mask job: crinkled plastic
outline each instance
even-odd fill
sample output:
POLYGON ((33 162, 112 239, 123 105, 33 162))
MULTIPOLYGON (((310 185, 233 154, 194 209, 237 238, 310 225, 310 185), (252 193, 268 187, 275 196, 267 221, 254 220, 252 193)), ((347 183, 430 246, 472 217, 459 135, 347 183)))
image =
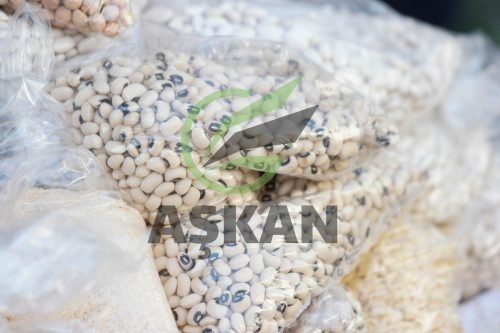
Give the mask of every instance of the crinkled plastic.
POLYGON ((197 34, 207 36, 232 36, 240 38, 254 38, 282 42, 299 50, 304 56, 335 76, 351 84, 380 105, 387 115, 400 122, 406 122, 408 117, 424 111, 431 111, 443 100, 455 76, 461 57, 461 47, 454 37, 442 31, 398 14, 373 1, 350 3, 346 1, 317 1, 313 2, 297 1, 290 3, 286 1, 195 1, 173 3, 167 6, 161 1, 151 2, 144 13, 144 18, 165 24, 181 33, 197 34))
POLYGON ((390 230, 386 232, 372 249, 364 255, 354 271, 344 278, 344 282, 361 304, 368 332, 380 333, 395 332, 462 332, 457 313, 458 307, 459 289, 455 280, 459 265, 455 253, 454 243, 446 239, 436 228, 429 224, 423 224, 403 216, 390 230))
MULTIPOLYGON (((179 224, 169 216, 152 230, 158 233, 152 238, 161 242, 153 247, 157 265, 170 304, 177 315, 177 324, 183 332, 199 329, 210 329, 223 333, 230 329, 244 331, 275 332, 291 326, 313 298, 320 295, 330 282, 338 282, 359 259, 360 255, 389 224, 392 219, 412 196, 412 185, 419 182, 416 176, 411 175, 399 165, 384 163, 388 157, 393 157, 389 151, 384 153, 385 159, 381 158, 334 181, 316 183, 303 179, 281 176, 273 182, 268 183, 261 198, 263 203, 249 203, 235 209, 235 216, 251 230, 256 239, 246 237, 249 230, 235 229, 236 241, 227 241, 224 235, 234 232, 225 228, 227 222, 231 226, 231 207, 202 216, 211 224, 201 229, 197 221, 200 210, 192 211, 190 219, 181 219, 179 224), (337 219, 335 230, 336 239, 334 243, 306 222, 311 218, 324 224, 332 221, 335 211, 337 219), (201 245, 194 239, 208 231, 210 225, 218 230, 216 238, 201 245), (269 226, 279 214, 280 224, 272 238, 269 226), (176 241, 176 232, 184 236, 184 240, 176 241), (165 234, 169 227, 173 229, 170 235, 165 234), (303 236, 311 235, 311 243, 303 236)), ((331 312, 331 316, 343 318, 341 312, 331 312)))
POLYGON ((500 51, 496 45, 487 37, 481 34, 465 35, 461 39, 464 56, 460 66, 461 70, 445 103, 442 112, 447 122, 456 127, 465 130, 469 128, 490 128, 492 135, 498 135, 498 125, 500 113, 500 51))
POLYGON ((186 212, 199 203, 216 203, 228 199, 232 202, 244 202, 276 172, 311 179, 332 179, 350 170, 363 160, 397 141, 398 132, 369 101, 348 86, 339 83, 281 44, 225 38, 208 38, 180 36, 155 24, 148 24, 143 34, 146 44, 142 50, 121 50, 122 55, 87 63, 69 72, 59 71, 49 89, 52 96, 63 103, 70 120, 74 140, 92 151, 109 170, 124 195, 124 199, 144 214, 144 218, 153 223, 159 205, 169 203, 186 212), (311 110, 313 115, 294 123, 290 119, 311 110), (265 172, 262 176, 250 169, 265 172))
POLYGON ((487 289, 499 287, 500 271, 499 267, 500 259, 500 249, 499 245, 500 235, 500 195, 498 191, 500 183, 498 172, 500 161, 498 154, 498 146, 495 146, 495 150, 491 168, 487 174, 487 181, 477 196, 470 200, 467 206, 454 214, 441 228, 450 239, 456 240, 458 247, 458 256, 463 262, 462 270, 458 276, 460 281, 461 297, 465 299, 470 298, 487 289))
MULTIPOLYGON (((62 1, 56 0, 28 0, 29 3, 39 5, 46 11, 49 16, 52 26, 58 28, 66 28, 85 33, 94 32, 99 32, 109 37, 113 37, 122 31, 132 23, 132 17, 130 7, 130 2, 127 0, 66 0, 62 1)), ((12 13, 24 3, 24 0, 2 0, 0 3, 0 8, 8 13, 12 13)), ((65 40, 68 44, 71 41, 65 40)))
POLYGON ((366 328, 361 305, 354 297, 351 292, 341 285, 335 284, 331 284, 325 290, 299 318, 297 324, 285 332, 316 333, 358 333, 366 332, 366 328))
POLYGON ((104 172, 93 155, 87 151, 69 144, 62 115, 55 106, 60 106, 42 91, 53 54, 49 52, 35 52, 28 43, 34 36, 50 42, 50 37, 46 36, 48 24, 35 8, 26 5, 13 16, 9 33, 12 48, 7 50, 6 58, 2 58, 0 120, 1 127, 0 162, 1 181, 0 186, 0 255, 2 263, 0 270, 0 326, 3 332, 103 332, 102 325, 116 325, 112 331, 124 332, 122 324, 145 331, 162 327, 156 331, 168 331, 168 324, 173 322, 155 270, 144 222, 138 213, 125 205, 111 189, 104 172), (125 302, 127 294, 134 299, 125 302), (140 284, 142 278, 148 285, 140 284))

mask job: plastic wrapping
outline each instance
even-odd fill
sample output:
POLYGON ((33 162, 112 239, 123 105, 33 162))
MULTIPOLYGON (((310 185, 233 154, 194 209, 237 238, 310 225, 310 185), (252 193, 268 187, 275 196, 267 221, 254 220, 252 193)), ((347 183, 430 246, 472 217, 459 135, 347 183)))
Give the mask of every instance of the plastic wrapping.
POLYGON ((432 110, 442 101, 456 73, 461 58, 460 45, 452 36, 444 32, 400 15, 373 1, 350 3, 343 1, 317 1, 312 3, 303 1, 269 1, 235 2, 223 1, 193 1, 169 4, 168 8, 162 1, 151 2, 144 13, 144 18, 163 23, 181 33, 198 34, 206 36, 229 35, 241 38, 254 38, 282 42, 299 50, 309 59, 337 77, 341 77, 379 104, 393 119, 404 122, 410 115, 432 110))
POLYGON ((75 141, 91 150, 111 172, 126 200, 143 213, 144 218, 152 222, 160 205, 167 202, 186 212, 197 204, 221 202, 228 197, 231 202, 240 202, 278 173, 313 179, 330 179, 350 170, 382 148, 392 145, 398 138, 397 130, 383 119, 371 103, 352 89, 322 74, 322 70, 308 63, 280 44, 220 38, 179 37, 158 25, 148 25, 144 35, 147 44, 146 57, 135 57, 122 50, 122 55, 84 65, 69 72, 59 72, 49 90, 54 98, 64 103, 75 141), (314 113, 307 119, 300 119, 299 127, 286 118, 310 110, 314 113), (163 51, 147 52, 160 47, 159 40, 168 40, 168 45, 163 51), (223 153, 219 161, 205 166, 217 151, 223 153), (286 125, 274 133, 273 128, 281 121, 286 125), (236 143, 229 140, 243 133, 236 143), (262 176, 248 169, 266 172, 262 176))
MULTIPOLYGON (((412 197, 412 183, 419 183, 397 164, 387 165, 381 156, 380 164, 373 162, 334 181, 316 183, 301 179, 280 177, 274 182, 268 183, 262 198, 264 202, 253 210, 247 205, 236 209, 235 216, 247 223, 260 244, 249 242, 240 229, 236 230, 236 243, 227 242, 222 231, 231 215, 225 209, 204 217, 218 228, 217 240, 202 245, 190 241, 190 237, 204 233, 192 221, 198 213, 189 220, 181 220, 181 231, 186 239, 187 243, 177 243, 174 237, 166 235, 158 238, 162 241, 153 248, 157 265, 169 302, 177 316, 177 324, 184 333, 199 329, 212 329, 216 332, 225 332, 230 329, 243 332, 247 331, 274 332, 290 326, 314 297, 320 295, 329 282, 338 282, 359 259, 360 255, 389 224, 391 217, 397 214, 407 199, 412 197), (294 244, 293 235, 303 235, 304 218, 316 215, 303 207, 313 206, 323 224, 337 212, 336 242, 328 242, 315 230, 306 229, 305 234, 312 233, 312 243, 304 242, 303 236, 294 244), (267 226, 274 217, 280 208, 280 220, 284 229, 295 232, 267 239, 267 226), (311 187, 301 189, 298 183, 306 183, 311 187)), ((169 217, 165 227, 176 228, 177 224, 169 217)), ((330 315, 342 318, 341 311, 330 315)), ((385 158, 392 157, 391 152, 385 152, 385 158)))
POLYGON ((456 240, 458 247, 458 256, 463 262, 463 268, 459 275, 461 294, 462 298, 467 299, 487 289, 500 287, 499 281, 500 277, 500 249, 499 245, 500 235, 500 195, 499 191, 500 179, 497 171, 500 164, 500 159, 497 153, 499 148, 496 145, 491 167, 486 176, 487 181, 477 196, 468 202, 467 206, 454 214, 441 228, 450 239, 456 240))
POLYGON ((331 284, 322 294, 315 299, 310 307, 299 318, 297 324, 291 329, 285 332, 310 333, 361 333, 366 331, 361 305, 346 288, 337 284, 331 284))
POLYGON ((457 316, 459 292, 455 279, 458 271, 458 266, 453 243, 448 241, 436 228, 428 224, 421 224, 408 220, 395 224, 363 258, 353 272, 342 280, 361 303, 368 332, 419 332, 461 332, 461 327, 457 316))
POLYGON ((62 108, 42 91, 51 64, 50 41, 47 23, 36 8, 25 5, 12 17, 9 38, 1 73, 0 130, 2 138, 0 146, 0 211, 0 254, 2 265, 0 272, 0 325, 2 332, 94 332, 113 331, 128 332, 167 331, 172 329, 173 320, 154 266, 151 250, 147 243, 147 232, 144 222, 137 212, 118 199, 117 194, 109 191, 111 187, 97 161, 89 151, 69 145, 70 138, 66 133, 62 108), (35 36, 48 44, 35 49, 29 43, 35 36))
POLYGON ((493 135, 498 135, 498 120, 500 116, 500 51, 496 45, 487 37, 481 34, 474 34, 460 37, 464 55, 463 60, 460 65, 460 72, 447 99, 442 111, 445 120, 453 126, 465 131, 471 128, 489 128, 493 135))
MULTIPOLYGON (((85 33, 92 32, 99 32, 110 37, 115 36, 127 26, 131 24, 131 19, 130 2, 127 0, 66 0, 62 1, 56 0, 29 0, 30 3, 40 5, 47 11, 52 25, 57 28, 67 28, 85 33)), ((5 12, 11 13, 24 3, 24 0, 1 0, 0 6, 5 12)), ((69 44, 69 39, 65 41, 69 44)))

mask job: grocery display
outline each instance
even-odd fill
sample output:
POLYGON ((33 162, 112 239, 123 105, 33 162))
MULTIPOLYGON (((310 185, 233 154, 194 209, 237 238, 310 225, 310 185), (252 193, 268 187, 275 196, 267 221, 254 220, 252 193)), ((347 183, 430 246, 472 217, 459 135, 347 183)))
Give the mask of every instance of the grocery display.
POLYGON ((479 292, 497 288, 500 275, 498 169, 499 49, 483 36, 454 34, 406 17, 375 0, 170 1, 116 0, 26 1, 0 0, 0 297, 0 332, 261 333, 459 333, 466 318, 459 303, 472 307, 479 292))

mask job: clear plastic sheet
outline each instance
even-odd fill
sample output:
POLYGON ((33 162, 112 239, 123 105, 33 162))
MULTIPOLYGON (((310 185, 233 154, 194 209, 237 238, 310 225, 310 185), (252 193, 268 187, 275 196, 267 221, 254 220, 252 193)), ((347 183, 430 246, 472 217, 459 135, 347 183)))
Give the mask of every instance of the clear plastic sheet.
MULTIPOLYGON (((417 176, 410 175, 401 165, 382 163, 394 155, 387 151, 378 163, 372 162, 334 181, 316 183, 303 179, 281 176, 273 182, 268 183, 261 196, 262 204, 254 203, 254 210, 248 205, 236 208, 235 216, 249 227, 260 243, 256 244, 244 237, 246 231, 236 230, 236 242, 226 242, 224 233, 227 219, 226 208, 201 217, 208 220, 218 231, 216 239, 201 245, 190 239, 207 231, 208 227, 202 230, 193 221, 199 212, 178 224, 169 216, 165 221, 166 226, 155 226, 159 232, 164 228, 172 228, 181 232, 187 242, 178 242, 173 235, 155 236, 161 242, 154 246, 157 268, 162 280, 169 302, 177 316, 177 324, 184 333, 199 329, 212 329, 216 332, 225 332, 230 329, 243 332, 247 331, 274 332, 289 327, 315 297, 322 294, 330 282, 338 282, 358 260, 360 256, 380 233, 387 229, 391 220, 414 194, 412 188, 419 182, 417 176), (323 223, 332 218, 335 211, 337 215, 336 241, 330 242, 314 228, 305 230, 305 235, 312 234, 312 242, 306 242, 303 237, 304 220, 312 216, 323 223), (281 225, 287 232, 268 239, 267 224, 272 223, 278 209, 282 210, 280 217, 281 225), (318 216, 308 209, 309 205, 313 207, 318 216), (298 243, 294 243, 293 235, 297 236, 298 243)), ((344 318, 341 312, 331 312, 332 317, 344 318)))
POLYGON ((500 165, 500 159, 497 154, 499 146, 495 146, 495 154, 493 158, 491 167, 487 175, 487 181, 478 195, 470 201, 466 207, 456 212, 442 228, 446 235, 457 242, 459 258, 463 261, 463 268, 459 275, 461 292, 461 297, 465 299, 470 298, 487 289, 499 287, 500 271, 499 267, 500 261, 500 195, 498 191, 500 184, 500 177, 497 172, 500 165))
POLYGON ((460 37, 464 55, 463 60, 460 65, 460 72, 444 105, 442 111, 443 116, 446 121, 455 127, 465 130, 472 128, 489 128, 493 135, 498 135, 498 126, 500 115, 500 49, 487 36, 478 33, 460 37))
POLYGON ((373 1, 350 3, 342 0, 338 1, 268 1, 191 1, 166 5, 160 1, 152 1, 146 9, 143 18, 167 25, 180 33, 210 36, 230 36, 282 42, 296 49, 325 70, 349 83, 380 105, 392 119, 402 122, 408 121, 408 117, 435 108, 444 98, 456 73, 461 57, 461 47, 454 37, 445 32, 402 16, 373 1))
MULTIPOLYGON (((122 31, 131 24, 132 18, 130 8, 130 2, 127 0, 66 0, 62 1, 56 0, 29 0, 28 3, 39 5, 46 11, 50 19, 52 26, 58 28, 66 28, 85 33, 94 32, 99 32, 109 37, 113 37, 122 31)), ((0 8, 8 13, 12 13, 24 3, 24 0, 0 0, 0 8)), ((67 44, 71 41, 66 40, 67 44)))
POLYGON ((0 132, 2 136, 0 147, 0 211, 0 255, 2 263, 0 270, 0 326, 3 332, 103 332, 102 325, 115 326, 111 331, 125 332, 123 324, 134 331, 167 331, 172 329, 173 320, 155 270, 151 250, 147 243, 147 232, 144 222, 138 213, 125 205, 111 189, 104 172, 93 155, 86 150, 72 146, 65 129, 61 106, 43 92, 43 87, 49 74, 53 53, 36 51, 28 43, 34 36, 49 43, 44 46, 50 49, 50 37, 46 35, 48 24, 38 9, 25 5, 13 16, 9 33, 10 46, 3 61, 1 76, 0 132))
POLYGON ((155 213, 162 203, 168 202, 185 212, 197 204, 221 202, 227 198, 232 202, 242 202, 277 172, 311 179, 331 179, 353 169, 358 163, 399 140, 397 131, 366 98, 347 86, 339 83, 280 44, 222 38, 180 37, 158 25, 148 24, 142 35, 146 44, 136 57, 131 49, 122 48, 121 55, 85 64, 71 71, 59 71, 49 89, 52 96, 64 104, 72 129, 74 140, 92 151, 109 170, 124 195, 124 199, 140 211, 146 220, 154 221, 155 213), (312 109, 311 118, 299 120, 302 127, 292 124, 289 117, 312 109), (276 139, 271 125, 282 121, 288 125, 277 131, 276 139), (205 165, 219 150, 223 158, 210 165, 205 165), (168 41, 162 51, 149 51, 161 49, 161 40, 168 41), (229 139, 242 134, 236 143, 229 139), (261 177, 257 171, 265 172, 261 177))
POLYGON ((417 333, 436 332, 461 332, 461 326, 458 317, 458 309, 459 289, 455 280, 458 269, 458 264, 453 243, 447 240, 436 228, 429 224, 423 224, 403 217, 399 222, 395 222, 393 227, 385 233, 369 253, 365 254, 352 273, 345 277, 343 281, 361 303, 368 332, 380 333, 397 332, 413 332, 417 333))
POLYGON ((311 306, 299 317, 297 324, 285 332, 310 333, 359 333, 366 332, 366 328, 361 305, 354 297, 351 292, 341 285, 335 284, 330 284, 321 295, 314 299, 311 306))

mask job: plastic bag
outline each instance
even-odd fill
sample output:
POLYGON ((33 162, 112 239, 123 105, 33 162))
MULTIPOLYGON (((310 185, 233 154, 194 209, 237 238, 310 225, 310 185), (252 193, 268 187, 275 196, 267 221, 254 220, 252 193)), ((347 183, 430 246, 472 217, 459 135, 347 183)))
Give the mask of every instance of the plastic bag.
POLYGON ((299 318, 296 326, 285 332, 318 333, 339 333, 366 332, 366 328, 362 311, 361 305, 345 287, 335 284, 331 284, 322 294, 315 299, 310 307, 299 318))
POLYGON ((459 74, 447 99, 442 111, 445 120, 455 127, 465 130, 472 128, 490 128, 493 135, 497 134, 498 122, 500 114, 500 51, 496 45, 487 37, 481 34, 464 35, 461 40, 464 55, 459 74))
POLYGON ((327 71, 349 83, 379 104, 389 117, 402 122, 407 122, 408 117, 421 111, 430 111, 440 103, 449 89, 461 59, 460 44, 451 36, 444 32, 400 15, 373 1, 350 3, 341 0, 316 2, 294 1, 258 1, 246 2, 216 1, 195 1, 172 3, 168 7, 161 1, 151 2, 144 13, 144 18, 163 23, 182 33, 210 36, 233 36, 241 38, 254 38, 282 42, 297 49, 309 59, 327 71))
POLYGON ((95 62, 57 76, 50 89, 52 96, 65 104, 75 141, 92 150, 109 169, 127 201, 131 203, 152 223, 161 204, 171 203, 184 212, 199 203, 218 204, 228 197, 230 202, 244 202, 276 173, 316 179, 329 179, 351 169, 361 160, 368 158, 375 152, 394 143, 398 139, 397 131, 379 115, 373 105, 349 87, 323 76, 320 69, 303 61, 300 57, 278 44, 221 38, 180 37, 156 25, 148 25, 144 34, 147 58, 132 55, 133 50, 121 50, 122 55, 95 62), (299 126, 289 119, 313 111, 309 119, 299 118, 299 126), (165 51, 147 52, 159 48, 162 40, 169 41, 165 51), (217 151, 222 159, 206 166, 217 151), (265 172, 262 176, 247 169, 265 172), (287 125, 273 131, 282 122, 287 125), (239 136, 238 142, 229 140, 239 136))
MULTIPOLYGON (((130 4, 128 0, 67 0, 63 1, 55 0, 29 0, 30 3, 40 5, 47 11, 52 25, 57 28, 67 28, 85 33, 92 32, 98 32, 110 37, 114 36, 121 32, 126 27, 131 24, 132 19, 130 9, 130 4)), ((11 13, 24 3, 24 0, 1 0, 0 6, 5 12, 11 13)))
POLYGON ((458 247, 458 256, 464 262, 462 270, 458 276, 460 281, 461 297, 467 299, 487 289, 499 287, 500 269, 498 269, 500 261, 500 250, 499 246, 500 234, 500 195, 498 191, 500 180, 497 169, 500 165, 500 159, 498 153, 499 144, 495 142, 494 153, 490 169, 486 176, 487 181, 477 196, 469 201, 467 206, 454 214, 441 228, 450 239, 456 240, 458 247))
POLYGON ((172 330, 173 320, 154 266, 151 250, 147 243, 146 227, 140 215, 117 198, 116 193, 100 189, 111 189, 104 180, 104 172, 91 152, 69 145, 62 115, 50 107, 61 106, 43 93, 43 88, 53 53, 34 51, 28 42, 36 35, 42 41, 49 40, 48 24, 38 10, 26 5, 13 16, 9 33, 9 48, 3 61, 0 81, 2 85, 0 109, 0 132, 2 136, 0 147, 0 172, 1 176, 0 197, 0 256, 3 264, 0 270, 0 326, 3 332, 92 332, 115 331, 127 332, 172 330))
POLYGON ((342 280, 361 303, 368 331, 375 332, 461 332, 460 323, 457 316, 459 291, 455 280, 458 269, 458 265, 453 242, 448 241, 436 228, 429 224, 422 224, 407 220, 395 224, 363 258, 353 272, 342 280))
MULTIPOLYGON (((359 259, 360 255, 399 211, 407 199, 412 197, 412 183, 418 183, 418 179, 413 179, 398 165, 377 164, 370 161, 367 165, 334 181, 314 183, 303 179, 281 177, 265 186, 268 193, 284 191, 284 194, 271 201, 269 197, 263 197, 264 204, 252 203, 235 208, 226 207, 222 210, 210 212, 197 210, 192 211, 189 219, 172 220, 172 215, 164 214, 165 221, 153 226, 155 243, 154 250, 158 271, 161 277, 169 302, 177 316, 177 324, 183 332, 204 329, 222 332, 232 329, 238 332, 252 331, 267 332, 280 331, 290 326, 314 297, 320 295, 330 282, 338 282, 359 259), (328 239, 314 228, 306 224, 310 217, 326 225, 336 217, 335 240, 328 239), (255 239, 246 237, 247 230, 230 230, 232 215, 247 226, 255 235, 255 239), (200 244, 194 239, 210 230, 210 225, 218 229, 216 240, 200 244), (268 238, 273 232, 269 228, 278 213, 281 226, 276 225, 278 235, 268 238), (305 183, 311 186, 310 190, 290 189, 298 183, 305 183), (199 227, 198 217, 208 220, 209 226, 199 227), (225 235, 235 233, 235 241, 227 240, 225 235), (279 179, 293 181, 288 185, 279 179), (303 236, 311 235, 311 243, 303 236), (169 227, 173 230, 166 236, 169 227)), ((330 315, 342 318, 342 313, 337 312, 330 315)), ((383 154, 386 160, 392 154, 388 151, 383 154)))

